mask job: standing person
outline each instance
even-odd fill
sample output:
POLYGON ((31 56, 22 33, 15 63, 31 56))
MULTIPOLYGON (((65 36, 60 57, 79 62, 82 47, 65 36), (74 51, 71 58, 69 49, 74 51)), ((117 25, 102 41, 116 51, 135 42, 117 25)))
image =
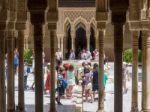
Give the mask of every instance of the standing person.
POLYGON ((48 63, 47 66, 47 76, 44 89, 46 94, 48 92, 49 93, 51 88, 50 81, 51 81, 51 77, 49 67, 50 69, 50 63, 48 63))
POLYGON ((75 60, 75 54, 73 50, 70 51, 69 60, 75 60))
POLYGON ((127 83, 126 85, 128 78, 129 80, 129 72, 127 68, 127 63, 125 62, 123 62, 123 69, 122 67, 123 72, 122 70, 123 78, 122 77, 123 81, 123 90, 124 92, 122 93, 126 94, 128 90, 127 85, 127 83))
POLYGON ((86 50, 84 48, 81 53, 81 58, 82 60, 86 60, 87 56, 86 50))
POLYGON ((62 70, 59 69, 57 76, 57 86, 56 90, 57 94, 56 100, 58 104, 58 105, 62 105, 61 101, 60 103, 61 98, 64 94, 65 93, 65 89, 67 85, 63 78, 62 74, 62 70))
POLYGON ((96 48, 93 52, 92 58, 94 59, 92 60, 98 60, 99 58, 99 53, 97 49, 96 48))
POLYGON ((59 67, 60 67, 61 63, 62 65, 63 55, 59 48, 58 47, 56 54, 55 52, 56 60, 56 66, 59 67))
POLYGON ((30 68, 28 64, 26 63, 28 62, 24 62, 24 90, 26 90, 28 86, 27 85, 27 79, 30 73, 30 68))
POLYGON ((19 53, 17 48, 15 48, 14 53, 14 67, 15 75, 19 74, 18 73, 19 60, 19 53))
POLYGON ((103 78, 104 82, 104 99, 105 101, 106 94, 105 90, 107 81, 108 79, 108 73, 105 67, 104 70, 104 80, 103 78))
POLYGON ((96 62, 93 66, 93 72, 92 85, 93 97, 95 101, 95 92, 98 91, 98 64, 96 62))
POLYGON ((72 93, 73 87, 75 84, 75 74, 73 65, 70 65, 70 66, 67 72, 67 80, 68 88, 67 86, 66 96, 68 97, 72 97, 72 93))
POLYGON ((91 82, 92 76, 90 63, 86 65, 84 71, 84 77, 85 89, 85 93, 86 101, 88 101, 88 98, 90 95, 91 99, 91 104, 93 102, 92 99, 92 86, 91 82))

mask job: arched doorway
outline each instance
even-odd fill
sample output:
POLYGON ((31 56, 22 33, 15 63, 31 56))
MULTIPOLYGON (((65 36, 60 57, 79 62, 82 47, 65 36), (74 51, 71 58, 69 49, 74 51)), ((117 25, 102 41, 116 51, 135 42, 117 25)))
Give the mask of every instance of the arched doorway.
POLYGON ((71 25, 69 23, 66 30, 67 35, 66 36, 66 45, 65 58, 68 59, 69 57, 69 55, 71 48, 72 43, 71 38, 71 25))
POLYGON ((76 55, 76 59, 80 59, 80 53, 82 49, 86 49, 87 48, 87 44, 86 33, 85 26, 84 25, 80 23, 81 24, 77 25, 76 35, 75 44, 76 50, 75 48, 76 52, 75 50, 76 55))
POLYGON ((94 51, 96 47, 94 46, 96 46, 95 43, 95 32, 92 26, 90 29, 91 34, 90 37, 90 52, 93 52, 94 51))

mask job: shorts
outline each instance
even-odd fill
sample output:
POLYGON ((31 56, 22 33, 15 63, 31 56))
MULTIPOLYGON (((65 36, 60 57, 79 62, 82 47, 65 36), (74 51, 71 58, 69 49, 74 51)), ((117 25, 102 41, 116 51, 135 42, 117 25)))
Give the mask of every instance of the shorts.
POLYGON ((92 91, 98 91, 98 85, 97 84, 93 84, 92 89, 92 91))

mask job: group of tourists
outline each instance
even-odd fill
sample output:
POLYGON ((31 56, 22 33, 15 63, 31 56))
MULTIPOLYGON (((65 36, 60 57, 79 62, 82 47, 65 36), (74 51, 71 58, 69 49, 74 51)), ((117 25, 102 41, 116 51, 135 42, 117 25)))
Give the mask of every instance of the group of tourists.
MULTIPOLYGON (((56 79, 55 84, 56 88, 56 92, 57 96, 56 100, 58 104, 62 104, 60 102, 61 97, 64 96, 69 99, 73 97, 73 88, 76 86, 82 86, 82 95, 85 96, 86 100, 87 101, 92 102, 96 100, 95 94, 98 89, 98 73, 99 67, 97 63, 92 64, 88 62, 83 62, 81 66, 79 68, 68 63, 63 64, 58 67, 56 67, 56 71, 55 75, 56 79), (88 100, 89 96, 92 99, 88 100)), ((51 86, 49 82, 50 82, 51 78, 50 70, 48 69, 47 70, 47 78, 45 84, 45 93, 49 93, 50 91, 51 86)), ((108 80, 108 72, 105 67, 104 74, 104 89, 106 85, 106 81, 108 80)), ((50 63, 48 63, 48 67, 47 68, 50 68, 50 63)))
MULTIPOLYGON (((56 98, 57 103, 61 105, 61 104, 60 100, 63 95, 64 97, 69 99, 73 97, 73 91, 76 86, 81 86, 82 88, 82 96, 85 97, 85 101, 91 102, 91 103, 97 99, 95 94, 98 92, 98 82, 99 76, 98 78, 99 71, 99 67, 97 63, 94 63, 94 64, 89 61, 86 60, 90 59, 91 60, 92 59, 97 60, 99 56, 97 49, 94 50, 92 54, 84 49, 82 51, 81 55, 81 59, 85 61, 82 62, 82 65, 78 64, 78 66, 75 66, 71 64, 67 63, 62 64, 63 59, 63 55, 60 50, 58 48, 55 54, 56 64, 56 69, 55 78, 56 76, 55 84, 57 97, 56 98), (87 99, 91 98, 90 99, 90 100, 87 99)), ((34 53, 33 51, 32 62, 32 68, 26 61, 25 59, 24 64, 24 90, 26 90, 28 89, 27 80, 28 76, 32 73, 34 74, 35 63, 34 58, 34 53)), ((47 68, 45 73, 43 73, 43 75, 46 74, 46 79, 44 85, 44 89, 45 93, 50 93, 51 87, 50 81, 51 81, 50 67, 51 65, 52 64, 48 63, 46 68, 47 68)), ((127 68, 127 64, 125 63, 123 63, 123 92, 126 93, 127 93, 128 89, 126 85, 127 80, 129 80, 129 72, 127 68)), ((19 58, 19 53, 17 47, 14 51, 14 74, 18 74, 19 58)), ((105 67, 108 65, 104 65, 104 75, 103 79, 104 85, 104 96, 105 94, 105 90, 107 79, 108 81, 109 68, 105 67)), ((69 58, 71 60, 75 59, 75 54, 73 50, 71 50, 69 58)), ((6 68, 6 77, 8 76, 8 72, 7 61, 5 66, 6 68)), ((34 89, 34 83, 35 85, 34 81, 32 85, 31 84, 31 89, 34 89)), ((44 59, 45 58, 45 54, 43 51, 43 57, 44 59)), ((45 60, 43 59, 43 64, 44 65, 45 60)), ((6 56, 6 61, 7 59, 7 54, 6 56)), ((45 67, 43 66, 43 68, 44 69, 45 67)))

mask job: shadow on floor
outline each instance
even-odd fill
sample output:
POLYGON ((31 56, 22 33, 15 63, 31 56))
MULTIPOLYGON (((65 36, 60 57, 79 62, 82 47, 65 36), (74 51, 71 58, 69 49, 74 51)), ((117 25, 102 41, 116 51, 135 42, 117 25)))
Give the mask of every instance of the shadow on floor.
MULTIPOLYGON (((76 106, 74 105, 59 105, 55 106, 57 107, 57 112, 75 112, 76 106)), ((25 105, 26 112, 35 112, 35 105, 25 105)), ((49 112, 49 104, 45 105, 44 106, 44 112, 49 112)))

